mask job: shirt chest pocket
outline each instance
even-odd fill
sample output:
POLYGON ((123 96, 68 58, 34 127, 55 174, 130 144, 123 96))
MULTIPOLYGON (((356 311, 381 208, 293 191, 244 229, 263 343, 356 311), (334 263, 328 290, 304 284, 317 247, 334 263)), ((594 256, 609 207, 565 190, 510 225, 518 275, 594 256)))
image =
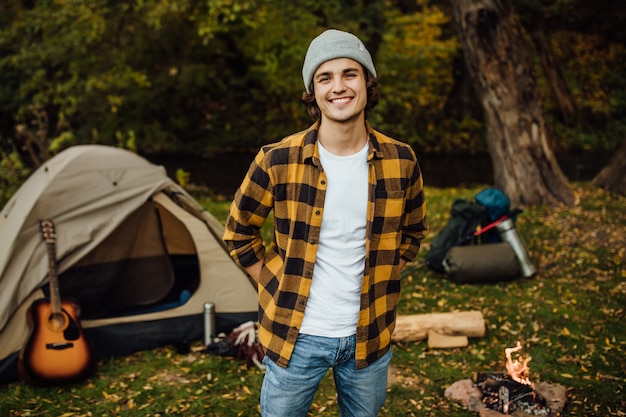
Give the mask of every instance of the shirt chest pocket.
POLYGON ((373 224, 373 233, 380 234, 394 233, 401 230, 404 213, 405 199, 405 190, 377 190, 375 194, 374 219, 373 224))

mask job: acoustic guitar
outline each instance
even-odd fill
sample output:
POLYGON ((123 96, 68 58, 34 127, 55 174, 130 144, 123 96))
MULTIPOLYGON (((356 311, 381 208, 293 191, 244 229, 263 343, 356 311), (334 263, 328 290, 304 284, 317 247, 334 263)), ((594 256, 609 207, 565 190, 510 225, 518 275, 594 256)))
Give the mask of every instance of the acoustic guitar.
POLYGON ((69 382, 76 382, 87 377, 93 369, 94 363, 93 350, 80 325, 80 308, 74 301, 67 299, 61 299, 57 275, 56 260, 56 234, 54 225, 51 220, 41 220, 40 229, 47 246, 49 265, 49 279, 50 297, 35 300, 27 312, 27 319, 30 331, 29 336, 19 355, 18 364, 18 370, 20 375, 25 382, 38 386, 46 386, 69 382))

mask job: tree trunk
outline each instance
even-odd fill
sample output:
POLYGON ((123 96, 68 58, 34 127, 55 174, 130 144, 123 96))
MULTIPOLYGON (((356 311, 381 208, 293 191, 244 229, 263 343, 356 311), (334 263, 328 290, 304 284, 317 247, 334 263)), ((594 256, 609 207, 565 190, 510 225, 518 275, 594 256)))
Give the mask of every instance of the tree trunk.
POLYGON ((612 157, 607 166, 604 167, 592 181, 593 185, 622 195, 626 195, 626 139, 625 139, 612 157))
POLYGON ((558 205, 563 204, 570 206, 574 204, 574 194, 568 181, 562 172, 548 143, 548 134, 543 109, 538 96, 528 52, 522 36, 519 24, 504 0, 450 0, 452 14, 463 46, 466 63, 475 83, 477 93, 484 111, 488 137, 488 145, 494 168, 495 185, 503 190, 509 197, 513 206, 540 204, 558 205))

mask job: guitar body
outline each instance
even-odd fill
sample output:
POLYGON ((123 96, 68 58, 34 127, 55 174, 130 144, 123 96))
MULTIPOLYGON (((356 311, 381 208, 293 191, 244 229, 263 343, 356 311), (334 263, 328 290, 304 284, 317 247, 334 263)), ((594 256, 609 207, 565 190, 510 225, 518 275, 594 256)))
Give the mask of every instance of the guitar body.
POLYGON ((24 380, 32 385, 43 386, 79 381, 87 377, 93 369, 94 363, 93 350, 80 325, 79 318, 79 308, 74 302, 65 299, 60 302, 61 307, 60 312, 55 312, 52 304, 45 298, 34 301, 27 313, 27 318, 30 329, 29 337, 19 355, 18 366, 19 373, 24 380))

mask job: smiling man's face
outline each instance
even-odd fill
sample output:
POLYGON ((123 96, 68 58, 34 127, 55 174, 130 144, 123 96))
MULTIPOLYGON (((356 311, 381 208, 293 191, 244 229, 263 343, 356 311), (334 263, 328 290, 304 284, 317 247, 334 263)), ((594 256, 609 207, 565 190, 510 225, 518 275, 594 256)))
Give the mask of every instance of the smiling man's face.
POLYGON ((338 58, 323 63, 316 71, 313 78, 315 98, 322 115, 322 121, 327 120, 343 123, 355 121, 360 118, 364 119, 364 111, 367 101, 366 77, 362 65, 356 61, 348 58, 338 58))

